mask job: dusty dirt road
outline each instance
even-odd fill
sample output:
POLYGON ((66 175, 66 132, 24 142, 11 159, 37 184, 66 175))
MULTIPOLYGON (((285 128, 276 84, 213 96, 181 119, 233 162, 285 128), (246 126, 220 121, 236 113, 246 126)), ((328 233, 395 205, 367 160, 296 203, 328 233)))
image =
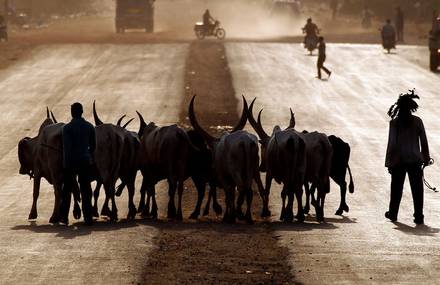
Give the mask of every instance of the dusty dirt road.
MULTIPOLYGON (((440 276, 439 223, 440 206, 438 194, 425 190, 425 226, 415 227, 412 221, 412 202, 407 184, 397 223, 388 222, 383 216, 388 207, 390 178, 384 166, 384 159, 388 128, 387 110, 400 93, 415 88, 421 97, 419 114, 424 120, 430 142, 431 156, 435 159, 439 154, 439 139, 438 112, 440 105, 438 94, 440 87, 439 76, 428 71, 427 52, 425 48, 415 47, 398 48, 397 54, 387 55, 376 45, 329 45, 327 66, 334 72, 328 81, 316 80, 315 57, 307 56, 301 46, 288 44, 226 44, 227 55, 237 94, 246 94, 248 98, 257 97, 257 109, 264 107, 263 121, 269 134, 276 123, 286 127, 289 119, 289 106, 295 111, 298 130, 317 130, 338 136, 350 143, 352 150, 350 164, 354 175, 355 191, 353 195, 347 194, 350 212, 343 217, 333 216, 339 204, 338 188, 333 183, 331 192, 326 201, 327 224, 315 224, 313 214, 304 225, 295 224, 278 230, 282 245, 289 248, 290 260, 297 281, 307 284, 418 284, 438 284, 440 276)), ((426 169, 426 178, 435 185, 439 185, 438 164, 426 169)), ((279 210, 279 186, 272 190, 272 209, 276 220, 279 210)))
MULTIPOLYGON (((315 57, 306 56, 299 44, 243 43, 228 43, 224 46, 209 41, 202 44, 144 44, 149 40, 142 38, 139 45, 134 34, 129 46, 119 39, 117 44, 77 44, 88 41, 68 41, 62 45, 40 45, 20 53, 12 48, 8 59, 8 68, 0 71, 1 106, 0 151, 2 187, 0 193, 0 256, 2 261, 0 281, 6 284, 35 283, 152 284, 168 283, 173 284, 287 284, 301 282, 307 284, 376 283, 437 283, 439 262, 438 239, 439 231, 437 194, 426 192, 426 226, 414 228, 412 222, 411 199, 406 191, 398 224, 389 223, 382 217, 387 205, 389 177, 383 165, 387 130, 386 111, 400 93, 415 86, 422 97, 420 115, 424 118, 431 144, 432 157, 437 157, 439 130, 435 124, 439 104, 436 96, 439 89, 438 76, 427 71, 426 50, 418 47, 400 47, 397 54, 385 55, 377 45, 328 45, 328 65, 334 72, 329 82, 315 79, 315 57), (203 124, 215 134, 234 123, 241 108, 240 94, 244 94, 249 99, 258 96, 257 107, 265 107, 263 119, 269 133, 274 124, 287 125, 289 106, 295 109, 299 129, 318 130, 340 136, 352 145, 351 166, 354 174, 356 193, 347 200, 352 211, 344 218, 333 216, 340 199, 334 184, 326 206, 327 223, 317 225, 312 215, 305 224, 282 224, 277 222, 279 206, 279 187, 273 187, 271 205, 273 215, 270 223, 258 219, 255 225, 224 225, 213 215, 196 222, 186 220, 182 223, 145 221, 109 223, 101 221, 90 229, 79 223, 68 228, 48 225, 48 221, 53 205, 53 191, 45 182, 40 197, 38 220, 32 224, 26 220, 31 204, 31 183, 26 177, 18 175, 17 146, 19 138, 35 135, 45 115, 45 106, 52 108, 60 121, 68 120, 69 105, 74 101, 81 101, 86 106, 86 117, 90 119, 91 102, 97 100, 99 114, 104 121, 114 122, 124 112, 134 117, 134 110, 140 110, 146 119, 162 124, 180 123, 187 127, 186 105, 193 92, 199 94, 196 109, 203 124)), ((185 196, 184 216, 188 217, 193 209, 195 194, 189 181, 185 196)), ((438 166, 427 169, 427 178, 435 185, 439 185, 438 166)), ((158 190, 161 210, 166 202, 166 188, 162 183, 158 190)), ((118 200, 120 218, 126 215, 126 196, 118 200)), ((255 196, 254 218, 259 214, 258 197, 255 196)))

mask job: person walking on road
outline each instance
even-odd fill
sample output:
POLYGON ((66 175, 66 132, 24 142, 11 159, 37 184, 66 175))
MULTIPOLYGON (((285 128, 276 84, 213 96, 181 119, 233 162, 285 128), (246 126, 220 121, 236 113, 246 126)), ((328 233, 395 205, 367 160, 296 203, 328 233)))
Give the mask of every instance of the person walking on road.
POLYGON ((402 9, 399 7, 396 8, 395 25, 397 33, 397 41, 403 42, 404 40, 404 15, 402 9))
POLYGON ((326 45, 324 41, 324 37, 319 37, 318 55, 317 66, 318 75, 317 78, 321 79, 321 69, 323 69, 328 75, 329 78, 331 75, 331 71, 327 69, 324 65, 324 63, 326 59, 326 45))
POLYGON ((67 225, 71 199, 71 195, 74 184, 78 178, 82 202, 82 209, 85 223, 89 225, 93 224, 92 207, 92 191, 91 186, 92 174, 93 156, 96 146, 96 138, 94 126, 82 118, 83 108, 80 103, 74 103, 71 107, 71 112, 72 118, 71 122, 65 125, 62 132, 63 142, 63 155, 64 177, 64 183, 61 196, 60 215, 61 222, 67 225))
POLYGON ((412 114, 418 109, 418 104, 414 101, 420 97, 413 90, 406 94, 400 95, 396 103, 390 107, 388 114, 391 118, 389 125, 389 135, 385 165, 391 175, 391 193, 390 198, 389 209, 384 216, 394 222, 397 220, 399 208, 402 196, 404 182, 406 174, 408 173, 413 200, 414 210, 414 223, 419 224, 424 224, 423 205, 424 194, 423 171, 422 166, 428 166, 430 163, 430 157, 428 143, 422 119, 412 114))

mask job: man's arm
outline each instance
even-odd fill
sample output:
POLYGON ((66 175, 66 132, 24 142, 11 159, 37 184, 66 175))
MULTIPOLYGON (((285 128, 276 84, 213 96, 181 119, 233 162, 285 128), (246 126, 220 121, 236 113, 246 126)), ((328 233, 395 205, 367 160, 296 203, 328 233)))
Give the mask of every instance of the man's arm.
POLYGON ((421 150, 423 158, 423 163, 424 161, 425 165, 428 165, 430 160, 429 148, 426 134, 423 122, 424 121, 420 120, 420 138, 421 150))
POLYGON ((69 165, 70 161, 70 156, 72 143, 71 142, 71 136, 69 131, 67 127, 65 125, 62 130, 63 151, 63 166, 66 167, 69 165))
POLYGON ((389 128, 389 133, 387 147, 386 153, 385 166, 389 168, 392 167, 392 156, 394 145, 393 139, 394 133, 392 129, 391 123, 390 121, 389 128))
POLYGON ((90 130, 89 145, 90 152, 93 154, 96 148, 96 135, 95 128, 92 126, 90 126, 90 130))

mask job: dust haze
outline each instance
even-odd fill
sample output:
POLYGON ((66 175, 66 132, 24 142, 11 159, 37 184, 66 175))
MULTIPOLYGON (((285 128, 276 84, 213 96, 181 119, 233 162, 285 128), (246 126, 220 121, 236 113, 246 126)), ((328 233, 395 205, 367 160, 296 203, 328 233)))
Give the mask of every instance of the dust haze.
MULTIPOLYGON (((168 33, 175 34, 176 38, 194 38, 193 26, 197 22, 202 21, 202 16, 205 10, 209 9, 213 17, 221 22, 221 26, 226 29, 227 38, 262 38, 286 36, 300 35, 303 22, 305 22, 305 16, 293 20, 291 15, 281 15, 272 13, 271 4, 265 4, 261 2, 231 0, 222 1, 208 0, 157 0, 155 3, 155 33, 168 33)), ((115 1, 105 0, 107 1, 95 1, 96 10, 105 11, 109 17, 114 16, 115 1)))

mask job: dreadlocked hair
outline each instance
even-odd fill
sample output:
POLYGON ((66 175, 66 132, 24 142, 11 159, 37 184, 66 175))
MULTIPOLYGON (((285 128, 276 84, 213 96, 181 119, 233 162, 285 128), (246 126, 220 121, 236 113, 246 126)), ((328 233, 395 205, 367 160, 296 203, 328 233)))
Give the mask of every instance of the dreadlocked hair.
POLYGON ((400 94, 398 99, 389 109, 387 114, 392 118, 390 119, 394 119, 403 113, 405 114, 409 114, 414 112, 418 109, 418 105, 414 99, 420 99, 420 97, 416 94, 415 93, 415 89, 411 90, 409 90, 408 93, 404 94, 400 94))

